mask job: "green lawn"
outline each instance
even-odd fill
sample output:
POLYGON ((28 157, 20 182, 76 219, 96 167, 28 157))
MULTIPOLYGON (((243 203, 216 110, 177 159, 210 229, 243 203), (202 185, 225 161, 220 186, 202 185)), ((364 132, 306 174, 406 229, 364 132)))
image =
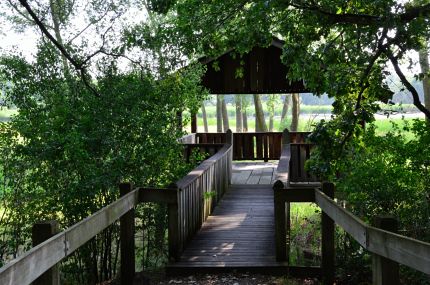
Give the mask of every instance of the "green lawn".
MULTIPOLYGON (((299 131, 311 131, 314 124, 318 122, 322 115, 325 119, 329 119, 329 115, 332 108, 331 106, 315 106, 303 105, 301 108, 301 115, 299 121, 299 131), (314 114, 321 114, 318 118, 314 114)), ((375 122, 378 134, 382 135, 393 129, 393 123, 397 124, 400 128, 403 127, 406 122, 412 122, 413 118, 407 118, 403 119, 399 118, 379 118, 375 122)), ((286 127, 289 128, 291 121, 291 114, 287 115, 287 120, 281 126, 280 119, 280 114, 282 106, 278 106, 277 109, 274 120, 274 127, 273 131, 283 131, 286 127)), ((216 110, 215 106, 206 106, 208 121, 209 132, 216 132, 216 110)), ((249 107, 247 112, 248 116, 248 132, 255 132, 255 123, 254 108, 249 107)), ((227 106, 229 117, 229 127, 234 132, 236 131, 235 126, 235 106, 227 104, 227 106)), ((204 132, 201 110, 199 110, 198 117, 198 132, 204 132)), ((404 105, 402 106, 395 106, 389 108, 398 110, 402 108, 407 110, 411 110, 415 107, 412 105, 404 105)), ((266 113, 266 123, 268 126, 268 116, 266 113)))

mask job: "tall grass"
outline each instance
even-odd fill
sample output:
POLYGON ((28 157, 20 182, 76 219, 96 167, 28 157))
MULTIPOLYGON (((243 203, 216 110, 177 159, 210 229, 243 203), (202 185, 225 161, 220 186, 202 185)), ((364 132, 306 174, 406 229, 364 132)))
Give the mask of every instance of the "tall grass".
POLYGON ((313 265, 320 265, 321 251, 321 209, 313 203, 291 203, 290 214, 291 223, 290 256, 290 263, 293 265, 304 265, 308 266, 313 265))

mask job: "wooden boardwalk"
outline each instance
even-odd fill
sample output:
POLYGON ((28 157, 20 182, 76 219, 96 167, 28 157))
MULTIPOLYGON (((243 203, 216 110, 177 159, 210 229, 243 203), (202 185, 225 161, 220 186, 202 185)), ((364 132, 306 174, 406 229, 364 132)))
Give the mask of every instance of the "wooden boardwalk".
POLYGON ((232 169, 232 184, 265 184, 267 185, 275 183, 277 162, 234 162, 232 169))
MULTIPOLYGON (((273 168, 277 165, 271 164, 272 169, 270 174, 271 180, 265 180, 268 184, 233 184, 225 194, 212 214, 203 225, 201 229, 188 244, 183 253, 180 261, 169 265, 167 269, 169 274, 191 274, 197 270, 209 272, 215 272, 235 270, 268 270, 285 270, 286 263, 275 262, 274 203, 273 189, 271 183, 273 176, 273 168)), ((243 181, 260 183, 263 176, 269 176, 269 170, 265 172, 264 168, 269 168, 269 164, 263 162, 264 167, 257 167, 258 171, 252 176, 253 170, 249 164, 239 163, 243 171, 251 172, 245 180, 238 170, 237 163, 233 168, 235 172, 232 177, 233 182, 243 181), (258 179, 251 180, 255 175, 258 179)))

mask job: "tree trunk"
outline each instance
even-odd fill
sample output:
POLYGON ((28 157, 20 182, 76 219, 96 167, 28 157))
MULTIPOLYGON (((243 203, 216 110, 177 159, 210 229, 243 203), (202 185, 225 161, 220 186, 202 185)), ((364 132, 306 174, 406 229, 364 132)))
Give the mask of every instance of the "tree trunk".
POLYGON ((216 108, 217 124, 217 132, 223 132, 222 125, 222 106, 221 97, 218 95, 216 95, 216 100, 217 104, 216 108))
POLYGON ((243 109, 242 117, 243 127, 242 131, 244 132, 248 132, 248 126, 247 113, 246 109, 243 109))
POLYGON ((290 127, 291 131, 297 131, 298 129, 299 120, 300 108, 300 98, 298 93, 293 93, 292 96, 292 120, 291 125, 290 127))
POLYGON ((254 103, 255 109, 255 131, 258 132, 267 132, 267 126, 265 120, 263 109, 260 96, 257 94, 253 94, 254 103))
POLYGON ((268 99, 266 102, 267 109, 269 114, 269 131, 272 132, 274 127, 274 118, 275 114, 276 96, 278 95, 270 94, 272 95, 268 95, 268 99))
POLYGON ((208 125, 207 116, 205 108, 204 102, 202 102, 201 105, 202 114, 204 126, 204 132, 206 133, 210 132, 208 130, 208 125))
POLYGON ((269 132, 273 132, 274 124, 274 116, 271 114, 269 118, 269 132))
MULTIPOLYGON (((60 24, 59 12, 60 7, 57 6, 59 5, 52 0, 50 0, 50 6, 51 16, 53 23, 55 38, 60 45, 64 47, 64 45, 60 30, 60 24)), ((61 54, 63 69, 65 70, 63 70, 67 78, 70 74, 70 72, 68 62, 66 57, 62 54, 61 54)))
POLYGON ((235 95, 236 114, 236 132, 240 133, 241 131, 242 133, 243 125, 243 120, 242 107, 242 103, 241 96, 239 95, 235 95))
MULTIPOLYGON (((424 101, 424 105, 426 109, 430 110, 430 87, 429 66, 429 58, 428 60, 429 55, 428 51, 427 46, 423 49, 419 51, 419 61, 422 73, 424 74, 423 80, 424 101)), ((430 117, 426 119, 430 122, 430 117)))
POLYGON ((283 122, 286 117, 287 116, 290 103, 291 96, 290 94, 286 94, 284 100, 282 112, 281 117, 281 122, 283 122))
POLYGON ((229 120, 228 115, 227 108, 225 100, 225 96, 223 94, 222 99, 222 114, 223 122, 224 132, 226 132, 229 128, 229 120))

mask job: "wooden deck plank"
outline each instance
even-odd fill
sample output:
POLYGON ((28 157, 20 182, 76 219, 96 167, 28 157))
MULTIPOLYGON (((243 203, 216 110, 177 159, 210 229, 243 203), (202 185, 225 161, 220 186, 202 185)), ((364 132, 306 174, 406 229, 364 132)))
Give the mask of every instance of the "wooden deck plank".
POLYGON ((246 184, 258 184, 259 181, 261 176, 255 175, 256 176, 252 175, 251 175, 246 182, 246 184))
POLYGON ((273 174, 275 171, 277 166, 277 162, 234 162, 232 167, 233 171, 232 180, 232 184, 248 184, 246 185, 255 184, 272 184, 273 178, 273 174), (272 176, 270 180, 264 176, 272 176))
POLYGON ((245 184, 248 179, 250 176, 252 172, 252 170, 247 170, 249 171, 239 171, 233 172, 232 179, 232 184, 245 184))
MULTIPOLYGON (((275 245, 273 197, 273 191, 270 185, 232 185, 218 204, 213 213, 204 224, 201 229, 189 243, 182 255, 180 261, 169 265, 176 270, 191 268, 208 268, 268 267, 285 266, 285 264, 276 262, 275 255, 275 245)), ((260 173, 270 173, 264 170, 260 173)), ((260 175, 256 176, 260 180, 260 175)))

